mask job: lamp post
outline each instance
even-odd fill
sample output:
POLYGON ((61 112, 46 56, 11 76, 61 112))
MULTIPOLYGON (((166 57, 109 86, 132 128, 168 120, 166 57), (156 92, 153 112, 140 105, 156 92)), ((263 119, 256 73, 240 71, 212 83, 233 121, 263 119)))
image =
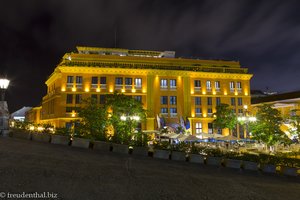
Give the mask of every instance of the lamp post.
POLYGON ((241 116, 237 118, 239 122, 243 125, 245 124, 246 126, 246 133, 244 134, 244 138, 246 139, 248 135, 249 137, 249 123, 254 122, 257 120, 256 117, 252 116, 249 115, 248 106, 246 105, 243 106, 244 109, 243 116, 241 116))
POLYGON ((9 115, 8 106, 6 101, 5 100, 5 92, 9 85, 9 80, 5 78, 0 78, 0 90, 1 94, 0 109, 0 127, 1 135, 6 136, 8 132, 9 126, 8 127, 9 115))

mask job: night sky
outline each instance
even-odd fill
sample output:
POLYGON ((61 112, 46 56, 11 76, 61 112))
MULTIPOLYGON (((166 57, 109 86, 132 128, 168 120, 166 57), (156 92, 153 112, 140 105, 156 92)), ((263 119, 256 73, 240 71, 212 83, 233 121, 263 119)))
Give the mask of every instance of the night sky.
POLYGON ((266 0, 262 1, 248 0, 209 0, 205 1, 197 0, 77 0, 18 0, 1 0, 0 15, 0 74, 12 80, 6 95, 11 112, 24 106, 36 106, 40 104, 42 96, 46 95, 46 86, 44 82, 59 62, 64 53, 74 51, 77 45, 104 47, 115 47, 115 29, 117 33, 116 46, 120 48, 154 50, 175 50, 177 57, 208 59, 239 60, 242 66, 247 67, 254 76, 251 82, 251 89, 257 89, 284 92, 300 90, 300 1, 294 0, 266 0))

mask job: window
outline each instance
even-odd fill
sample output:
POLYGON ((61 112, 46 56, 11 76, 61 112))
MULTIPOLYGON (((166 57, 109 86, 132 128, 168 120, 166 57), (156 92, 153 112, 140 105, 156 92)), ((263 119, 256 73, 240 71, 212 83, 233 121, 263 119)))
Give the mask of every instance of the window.
POLYGON ((213 124, 212 123, 208 123, 208 133, 211 134, 213 133, 213 124))
POLYGON ((168 109, 166 108, 161 108, 161 114, 165 115, 168 114, 168 109))
POLYGON ((176 89, 176 80, 175 79, 171 79, 170 82, 170 89, 176 89))
POLYGON ((170 113, 171 117, 176 116, 177 116, 177 108, 170 108, 170 113))
POLYGON ((66 101, 67 104, 72 104, 73 102, 73 95, 71 94, 67 94, 66 101))
POLYGON ((100 84, 106 84, 106 77, 100 77, 100 84))
POLYGON ((207 105, 212 105, 212 97, 207 97, 207 105))
POLYGON ((215 87, 216 91, 220 91, 220 81, 215 81, 215 87))
POLYGON ((97 101, 97 95, 95 94, 93 94, 92 93, 91 98, 95 100, 96 103, 97 101))
POLYGON ((235 106, 236 105, 235 100, 235 98, 231 98, 231 106, 235 106))
POLYGON ((161 104, 163 105, 167 105, 168 103, 168 97, 166 96, 161 96, 161 104))
POLYGON ((167 79, 161 79, 160 84, 161 89, 167 89, 168 85, 167 84, 167 79))
POLYGON ((199 80, 194 80, 194 84, 195 90, 198 89, 200 90, 201 86, 201 81, 199 80))
POLYGON ((177 103, 177 97, 175 96, 170 96, 170 105, 176 105, 177 103))
POLYGON ((74 79, 73 76, 67 76, 67 88, 72 88, 73 86, 74 79))
POLYGON ((212 116, 212 108, 208 108, 207 113, 208 111, 208 116, 212 116))
POLYGON ((239 106, 243 105, 242 98, 238 98, 238 104, 239 106))
POLYGON ((80 104, 82 99, 82 95, 80 94, 76 94, 75 97, 75 102, 76 104, 80 104))
POLYGON ((94 84, 98 84, 98 77, 92 77, 92 79, 91 83, 94 84))
POLYGON ((135 88, 141 88, 142 86, 142 79, 140 78, 135 78, 135 88))
POLYGON ((116 77, 115 80, 115 84, 118 85, 123 85, 123 78, 121 77, 116 77))
POLYGON ((197 122, 196 124, 195 122, 195 128, 196 134, 198 134, 202 133, 202 123, 201 122, 197 122))
POLYGON ((102 89, 106 89, 106 77, 100 77, 100 85, 101 83, 100 88, 102 89))
POLYGON ((221 104, 221 98, 220 97, 216 97, 216 104, 217 106, 221 104))
POLYGON ((202 109, 200 108, 195 108, 195 111, 196 115, 201 115, 202 113, 202 109))
POLYGON ((232 80, 230 83, 230 91, 233 92, 235 88, 234 82, 232 80))
POLYGON ((238 114, 241 115, 243 114, 243 109, 238 109, 238 114))
POLYGON ((92 84, 91 87, 93 88, 97 88, 98 82, 98 77, 92 77, 91 84, 92 84))
POLYGON ((241 82, 237 82, 237 90, 240 91, 242 90, 242 86, 241 82))
POLYGON ((73 107, 66 107, 66 112, 70 113, 71 112, 73 111, 73 107))
POLYGON ((207 91, 210 91, 211 89, 211 81, 206 81, 206 87, 207 91))
POLYGON ((132 83, 132 78, 125 78, 125 85, 130 85, 131 87, 132 83))
POLYGON ((106 102, 106 96, 104 95, 100 95, 100 104, 105 104, 106 102))
POLYGON ((195 105, 201 105, 201 97, 195 97, 195 105))
POLYGON ((82 76, 76 76, 76 87, 78 88, 82 88, 82 79, 83 81, 82 76))
POLYGON ((138 101, 138 102, 142 102, 142 96, 134 96, 134 99, 138 101))

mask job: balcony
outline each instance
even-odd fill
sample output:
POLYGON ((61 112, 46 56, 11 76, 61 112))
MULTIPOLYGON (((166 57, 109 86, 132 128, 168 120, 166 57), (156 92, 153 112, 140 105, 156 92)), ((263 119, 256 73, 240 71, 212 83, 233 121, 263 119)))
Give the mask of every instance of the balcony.
POLYGON ((123 89, 123 85, 117 84, 115 86, 115 90, 122 89, 123 89))
POLYGON ((98 86, 98 84, 91 84, 91 88, 94 89, 96 89, 98 86))
POLYGON ((201 91, 201 87, 194 87, 194 91, 196 92, 200 92, 201 91))
POLYGON ((106 87, 106 84, 101 84, 100 87, 100 89, 106 89, 107 85, 106 87))

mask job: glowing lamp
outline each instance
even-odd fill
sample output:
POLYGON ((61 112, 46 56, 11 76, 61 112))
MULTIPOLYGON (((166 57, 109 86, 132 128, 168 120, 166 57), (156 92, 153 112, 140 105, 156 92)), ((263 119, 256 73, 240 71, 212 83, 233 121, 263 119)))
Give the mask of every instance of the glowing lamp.
POLYGON ((6 90, 8 88, 10 81, 7 79, 0 79, 0 89, 2 89, 6 90))
POLYGON ((126 91, 123 89, 120 91, 123 93, 126 91))
POLYGON ((123 121, 126 121, 126 116, 123 115, 119 118, 123 121))
POLYGON ((89 92, 89 88, 85 88, 85 92, 89 92))
POLYGON ((112 93, 113 91, 113 89, 111 89, 108 91, 112 93))
POLYGON ((61 87, 61 91, 64 92, 66 91, 66 88, 65 87, 61 87))
POLYGON ((136 91, 133 87, 132 92, 133 93, 137 92, 136 91))
POLYGON ((100 88, 98 88, 97 87, 96 92, 100 92, 100 88))
POLYGON ((74 92, 76 92, 76 88, 73 87, 72 90, 74 92))

